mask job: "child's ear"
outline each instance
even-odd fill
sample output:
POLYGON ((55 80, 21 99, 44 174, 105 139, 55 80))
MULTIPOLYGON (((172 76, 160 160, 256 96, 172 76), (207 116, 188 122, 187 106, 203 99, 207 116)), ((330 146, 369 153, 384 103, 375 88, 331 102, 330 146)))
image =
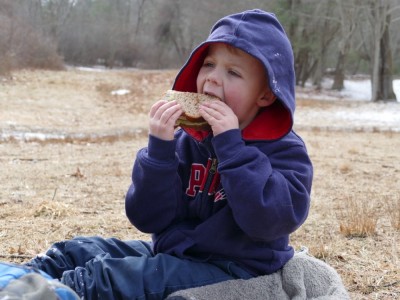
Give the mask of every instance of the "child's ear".
POLYGON ((267 88, 258 100, 257 103, 258 106, 261 107, 266 107, 274 103, 276 99, 276 97, 269 88, 267 88))

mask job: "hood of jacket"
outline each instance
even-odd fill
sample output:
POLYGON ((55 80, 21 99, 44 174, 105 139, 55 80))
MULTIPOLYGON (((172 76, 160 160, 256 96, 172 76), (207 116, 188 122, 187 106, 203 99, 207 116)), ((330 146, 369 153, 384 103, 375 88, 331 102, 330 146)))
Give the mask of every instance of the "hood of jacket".
MULTIPOLYGON (((208 48, 211 43, 226 43, 242 50, 258 59, 264 65, 268 80, 268 85, 277 98, 273 104, 261 110, 252 122, 242 130, 242 137, 246 140, 275 140, 281 138, 291 131, 293 124, 293 118, 295 107, 295 78, 293 52, 290 42, 282 26, 273 13, 266 12, 258 9, 254 9, 227 16, 219 20, 212 28, 208 39, 195 48, 178 74, 173 85, 173 90, 189 92, 197 92, 196 81, 197 75, 203 63, 208 48)), ((187 128, 183 129, 198 140, 202 140, 208 133, 187 128)))

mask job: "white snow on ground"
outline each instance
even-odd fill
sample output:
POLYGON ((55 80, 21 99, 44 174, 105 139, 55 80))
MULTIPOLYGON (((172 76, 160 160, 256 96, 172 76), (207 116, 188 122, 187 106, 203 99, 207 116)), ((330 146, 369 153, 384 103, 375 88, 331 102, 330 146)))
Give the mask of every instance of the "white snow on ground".
POLYGON ((345 130, 386 131, 400 132, 400 80, 394 80, 393 87, 398 100, 397 102, 371 102, 371 85, 370 80, 345 80, 343 91, 331 91, 329 87, 333 84, 331 80, 325 79, 323 83, 322 92, 316 92, 309 88, 300 89, 296 94, 299 99, 328 100, 334 103, 327 107, 319 105, 299 107, 296 111, 295 120, 296 125, 300 127, 320 127, 328 129, 345 130))
MULTIPOLYGON (((371 99, 371 83, 369 79, 362 79, 358 80, 344 80, 344 90, 338 92, 341 97, 346 98, 353 100, 368 101, 371 99)), ((399 103, 400 99, 400 80, 393 80, 393 89, 399 103)), ((329 89, 332 85, 333 81, 332 79, 324 79, 323 84, 324 89, 329 89)))
POLYGON ((118 96, 120 96, 125 95, 130 93, 130 90, 124 89, 117 89, 119 90, 115 90, 111 91, 111 95, 118 96))
POLYGON ((74 68, 82 71, 93 72, 103 72, 108 70, 103 66, 101 66, 87 67, 83 66, 73 67, 69 66, 66 68, 74 68))
POLYGON ((344 83, 344 90, 339 94, 345 98, 349 98, 353 100, 359 100, 363 101, 364 100, 368 101, 371 97, 371 84, 370 80, 366 80, 352 81, 346 80, 344 83))

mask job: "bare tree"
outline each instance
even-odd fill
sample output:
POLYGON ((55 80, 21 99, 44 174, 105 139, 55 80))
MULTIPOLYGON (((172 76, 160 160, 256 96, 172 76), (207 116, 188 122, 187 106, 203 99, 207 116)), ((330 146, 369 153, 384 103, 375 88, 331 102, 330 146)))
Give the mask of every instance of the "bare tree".
POLYGON ((336 8, 334 2, 328 1, 302 0, 288 0, 280 4, 280 10, 287 27, 289 36, 292 42, 295 60, 296 80, 296 84, 304 86, 308 80, 312 79, 313 83, 319 88, 321 87, 321 81, 327 65, 327 59, 331 50, 330 46, 337 37, 336 33, 339 29, 339 23, 331 17, 334 13, 336 8))
POLYGON ((281 3, 279 8, 282 17, 286 22, 288 30, 288 34, 292 44, 294 52, 294 58, 296 74, 296 84, 304 86, 311 73, 311 69, 315 68, 315 64, 312 53, 313 49, 310 30, 311 27, 307 26, 309 24, 310 14, 306 13, 301 10, 302 4, 302 0, 286 0, 281 3))
POLYGON ((318 88, 316 89, 321 89, 322 80, 326 70, 327 64, 327 57, 331 48, 330 46, 335 39, 337 39, 337 33, 340 29, 340 27, 336 20, 331 18, 332 12, 335 16, 336 12, 336 7, 334 2, 330 1, 325 1, 318 4, 314 13, 315 18, 317 22, 316 27, 320 29, 316 32, 312 32, 318 46, 315 51, 315 56, 316 56, 314 69, 312 71, 313 84, 318 88))
POLYGON ((63 66, 61 57, 57 54, 55 44, 51 41, 39 30, 35 27, 36 23, 31 17, 31 7, 27 5, 27 1, 19 0, 3 0, 0 4, 0 66, 0 72, 5 73, 12 71, 13 69, 30 67, 33 68, 54 68, 59 69, 63 66))
POLYGON ((65 25, 68 20, 75 3, 74 1, 66 0, 48 0, 45 4, 41 1, 38 1, 42 4, 41 11, 41 16, 43 24, 42 25, 43 29, 47 31, 47 36, 53 40, 58 42, 60 38, 60 34, 65 25))
POLYGON ((400 6, 393 6, 390 0, 370 0, 364 10, 372 29, 372 46, 369 48, 372 49, 370 56, 372 65, 371 78, 371 83, 372 101, 396 101, 396 96, 393 90, 393 64, 390 42, 390 37, 389 28, 391 21, 391 16, 395 9, 400 9, 400 6))
POLYGON ((346 59, 351 47, 351 42, 356 29, 359 18, 359 0, 353 1, 349 0, 346 2, 339 0, 335 0, 338 7, 338 20, 340 24, 340 36, 338 46, 338 56, 336 65, 334 73, 334 81, 331 89, 338 90, 342 90, 344 87, 344 83, 346 64, 346 59))
POLYGON ((183 32, 184 28, 187 27, 183 20, 181 9, 181 7, 178 1, 167 1, 161 9, 160 20, 162 20, 159 24, 157 30, 157 35, 156 37, 159 42, 161 47, 167 47, 172 44, 174 48, 179 56, 186 54, 184 40, 185 36, 183 32))

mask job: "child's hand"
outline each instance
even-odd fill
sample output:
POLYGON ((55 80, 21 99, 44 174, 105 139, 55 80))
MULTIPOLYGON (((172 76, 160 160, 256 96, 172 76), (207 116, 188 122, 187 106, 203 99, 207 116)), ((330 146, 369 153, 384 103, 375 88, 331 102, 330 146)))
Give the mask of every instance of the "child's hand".
POLYGON ((181 105, 174 101, 170 101, 160 100, 153 105, 150 110, 149 117, 150 117, 149 124, 149 134, 150 134, 163 140, 174 140, 174 134, 175 124, 178 118, 182 113, 181 105))
POLYGON ((199 110, 201 115, 210 125, 212 129, 214 136, 229 130, 231 129, 235 129, 239 128, 239 122, 237 117, 230 107, 225 103, 221 101, 215 101, 213 102, 207 102, 201 105, 199 110))

